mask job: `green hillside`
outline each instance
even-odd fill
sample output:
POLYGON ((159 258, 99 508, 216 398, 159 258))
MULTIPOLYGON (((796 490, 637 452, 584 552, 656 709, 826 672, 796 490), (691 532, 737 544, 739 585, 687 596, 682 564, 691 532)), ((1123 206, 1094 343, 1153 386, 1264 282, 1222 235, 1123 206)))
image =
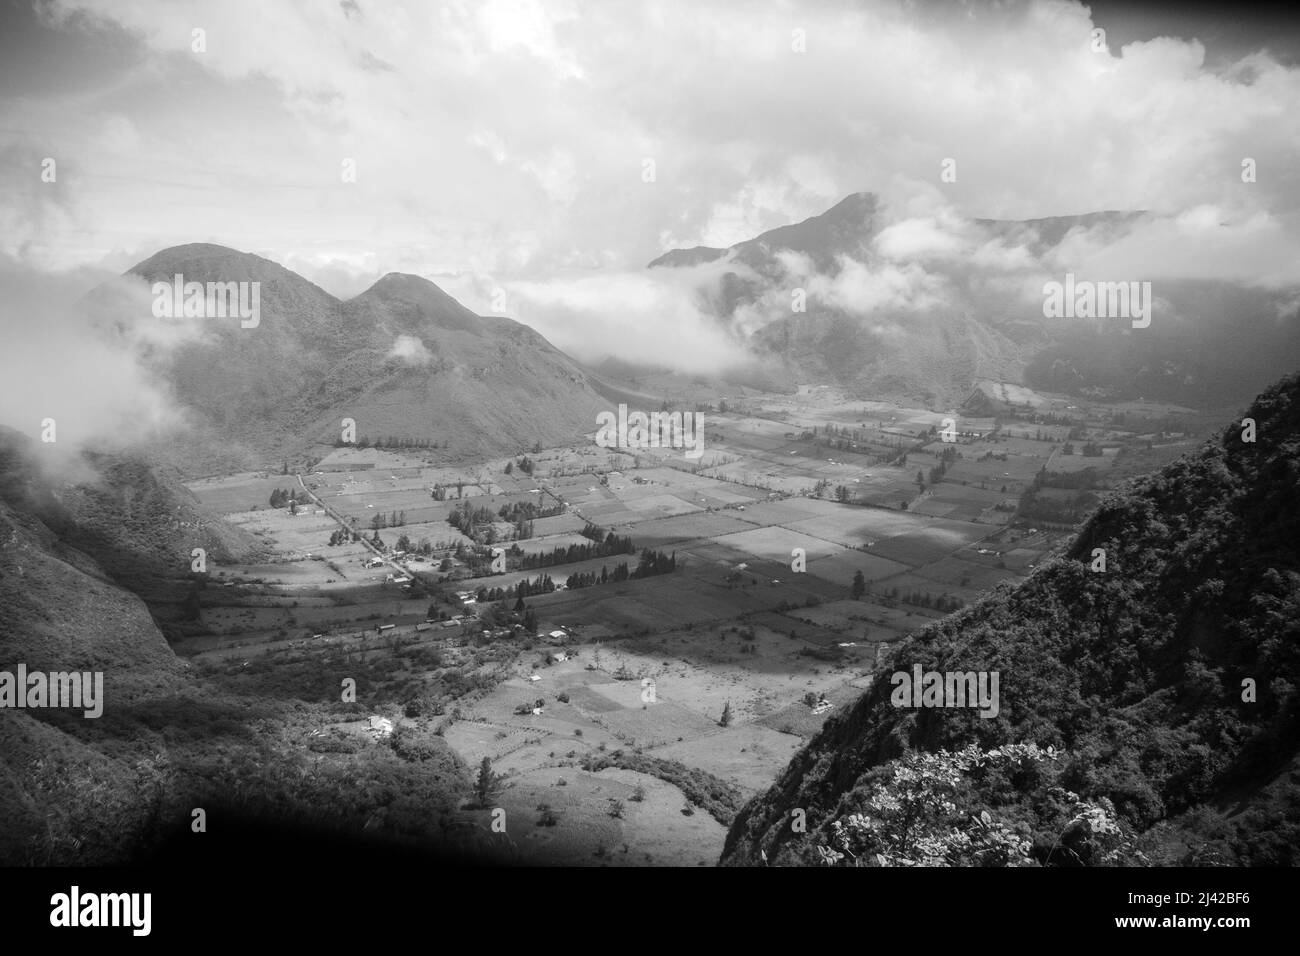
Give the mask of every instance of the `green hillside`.
POLYGON ((799 752, 772 788, 743 808, 727 838, 723 864, 813 864, 1095 865, 1100 864, 1294 864, 1300 840, 1300 700, 1300 394, 1300 375, 1269 388, 1244 414, 1256 422, 1257 441, 1245 443, 1239 421, 1226 428, 1221 438, 1104 500, 1063 558, 1046 565, 1016 587, 1002 586, 974 605, 919 632, 899 647, 870 690, 799 752), (894 707, 890 675, 919 665, 926 671, 997 671, 1000 678, 1000 713, 990 720, 972 708, 894 707), (1105 550, 1105 571, 1096 570, 1095 549, 1105 550))

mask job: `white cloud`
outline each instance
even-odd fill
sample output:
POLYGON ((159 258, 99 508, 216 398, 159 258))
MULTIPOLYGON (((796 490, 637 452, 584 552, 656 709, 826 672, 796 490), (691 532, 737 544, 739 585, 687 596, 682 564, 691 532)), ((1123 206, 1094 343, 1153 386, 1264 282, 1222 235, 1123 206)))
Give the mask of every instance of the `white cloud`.
POLYGON ((1052 0, 966 7, 960 14, 904 3, 744 6, 719 0, 677 6, 524 2, 368 3, 350 15, 336 3, 115 3, 57 0, 50 17, 100 49, 104 39, 69 13, 82 10, 139 38, 122 63, 124 95, 105 94, 102 78, 88 74, 56 95, 0 99, 6 128, 34 128, 86 175, 61 187, 65 212, 30 205, 38 184, 0 202, 4 249, 43 245, 64 265, 92 260, 124 244, 161 246, 199 238, 302 256, 309 241, 336 257, 358 242, 376 252, 380 275, 417 249, 423 269, 499 272, 534 280, 571 262, 613 254, 613 268, 636 269, 671 244, 729 244, 771 227, 817 214, 849 191, 877 190, 902 217, 925 218, 942 204, 974 217, 1025 218, 1111 208, 1178 212, 1207 202, 1242 214, 1294 212, 1300 192, 1300 165, 1286 119, 1300 96, 1300 73, 1259 54, 1215 73, 1196 40, 1162 38, 1097 55, 1088 48, 1092 19, 1082 4, 1052 0), (344 189, 337 171, 344 155, 358 159, 359 180, 344 189), (1243 155, 1259 161, 1259 182, 1244 187, 1238 176, 1243 155), (190 30, 208 30, 207 53, 189 51, 190 30), (641 158, 656 158, 657 182, 640 182, 641 158), (957 182, 939 183, 940 162, 956 159, 957 182), (791 29, 806 31, 807 53, 791 51, 791 29), (191 102, 178 102, 172 92, 182 84, 191 102))
POLYGON ((398 336, 386 356, 387 359, 395 360, 404 365, 415 367, 423 367, 429 365, 432 360, 432 355, 422 340, 416 336, 403 334, 398 336))

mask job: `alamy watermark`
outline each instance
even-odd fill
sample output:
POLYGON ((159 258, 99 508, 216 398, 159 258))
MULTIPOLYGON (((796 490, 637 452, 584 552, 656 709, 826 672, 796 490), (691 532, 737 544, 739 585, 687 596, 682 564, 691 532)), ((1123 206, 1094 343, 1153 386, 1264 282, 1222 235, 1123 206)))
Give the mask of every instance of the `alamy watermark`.
POLYGON ((1043 313, 1046 318, 1131 318, 1133 328, 1145 328, 1150 325, 1152 312, 1151 282, 1097 282, 1076 279, 1074 273, 1067 273, 1064 283, 1049 281, 1043 287, 1044 302, 1043 313))
POLYGON ((68 893, 56 893, 51 898, 50 925, 62 928, 95 927, 130 927, 134 936, 148 936, 151 931, 151 893, 82 893, 78 885, 73 885, 68 893))
POLYGON ((633 450, 644 450, 650 448, 676 448, 685 450, 685 458, 696 459, 702 457, 704 440, 704 416, 702 412, 628 412, 626 404, 619 404, 617 413, 606 411, 598 414, 596 420, 599 427, 595 440, 600 447, 633 450))
POLYGON ((183 274, 174 274, 173 283, 155 282, 150 289, 154 297, 152 312, 156 318, 216 318, 237 317, 241 319, 241 327, 246 329, 255 328, 260 324, 260 281, 198 282, 185 282, 183 274))
POLYGON ((82 709, 86 718, 99 718, 103 711, 103 672, 28 672, 25 664, 19 663, 15 672, 0 670, 0 708, 63 708, 82 709))
POLYGON ((890 680, 895 689, 891 693, 891 703, 896 707, 979 707, 981 718, 995 718, 999 712, 999 671, 939 672, 935 671, 924 672, 920 664, 915 664, 911 674, 905 671, 894 672, 890 680))

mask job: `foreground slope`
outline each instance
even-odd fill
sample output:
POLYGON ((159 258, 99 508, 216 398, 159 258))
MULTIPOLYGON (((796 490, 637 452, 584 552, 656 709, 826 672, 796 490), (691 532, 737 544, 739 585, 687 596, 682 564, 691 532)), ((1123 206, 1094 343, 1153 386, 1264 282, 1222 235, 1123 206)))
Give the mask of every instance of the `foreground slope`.
POLYGON ((1245 414, 1256 422, 1258 440, 1246 443, 1236 422, 1214 442, 1104 501, 1063 558, 911 637, 855 706, 831 721, 794 759, 773 787, 742 810, 727 838, 724 864, 819 862, 912 863, 1160 863, 1295 864, 1300 844, 1300 536, 1300 376, 1292 376, 1262 394, 1245 414), (990 720, 974 709, 894 707, 890 674, 920 664, 924 670, 999 672, 1000 712, 990 720), (790 825, 796 808, 807 816, 806 834, 790 825), (1098 549, 1105 551, 1105 570, 1095 570, 1098 549))
MULTIPOLYGON (((190 546, 207 547, 213 555, 243 553, 257 545, 210 519, 185 490, 126 452, 90 454, 58 474, 78 473, 77 482, 59 480, 38 460, 43 450, 25 436, 0 429, 0 672, 102 672, 102 713, 88 718, 79 708, 0 708, 0 865, 115 865, 143 858, 171 834, 189 835, 192 809, 201 806, 224 833, 312 826, 324 840, 365 836, 444 850, 464 791, 466 770, 438 735, 410 732, 380 742, 344 733, 321 735, 320 728, 361 720, 380 702, 343 703, 339 698, 339 669, 316 659, 271 667, 197 672, 175 657, 163 633, 175 626, 171 590, 184 582, 190 546)), ((346 667, 368 688, 367 668, 358 663, 346 667)))

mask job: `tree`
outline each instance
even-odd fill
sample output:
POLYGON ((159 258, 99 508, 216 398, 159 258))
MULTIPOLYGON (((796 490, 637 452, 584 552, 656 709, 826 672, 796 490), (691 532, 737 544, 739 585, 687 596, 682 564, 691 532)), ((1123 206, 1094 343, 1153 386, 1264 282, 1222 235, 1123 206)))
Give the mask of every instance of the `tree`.
POLYGON ((504 471, 505 475, 510 475, 513 471, 514 466, 512 461, 507 461, 504 471))
POLYGON ((725 727, 729 726, 732 721, 732 712, 729 701, 725 703, 719 723, 720 726, 725 727))
POLYGON ((181 603, 182 620, 189 621, 199 621, 201 617, 201 603, 197 585, 191 585, 189 592, 181 603))
POLYGON ((863 573, 860 569, 855 572, 851 588, 851 593, 854 600, 860 599, 865 592, 866 586, 863 573))
POLYGON ((491 769, 491 759, 485 756, 481 761, 475 786, 475 795, 478 806, 482 808, 488 807, 493 796, 500 791, 502 777, 491 769))

